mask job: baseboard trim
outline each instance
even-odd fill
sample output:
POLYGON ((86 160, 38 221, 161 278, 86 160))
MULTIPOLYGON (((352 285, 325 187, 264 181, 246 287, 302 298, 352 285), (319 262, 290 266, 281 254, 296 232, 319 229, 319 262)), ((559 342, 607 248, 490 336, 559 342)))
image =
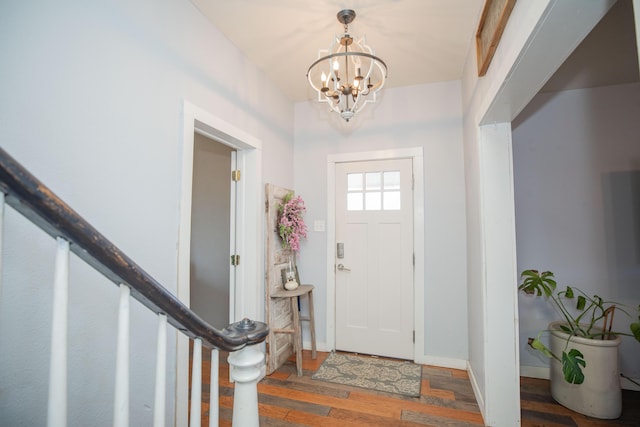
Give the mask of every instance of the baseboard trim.
POLYGON ((467 370, 467 362, 466 360, 441 357, 424 355, 416 360, 415 359, 415 363, 423 364, 428 365, 439 367, 448 368, 454 369, 467 370))
POLYGON ((520 366, 520 376, 532 378, 543 379, 550 380, 550 368, 546 367, 526 366, 520 366))
POLYGON ((484 421, 486 419, 484 399, 484 395, 481 392, 477 381, 475 372, 472 368, 471 364, 467 361, 467 366, 466 370, 467 370, 472 388, 473 391, 482 416, 484 421))
MULTIPOLYGON (((445 368, 467 370, 467 362, 466 360, 425 355, 413 361, 416 363, 445 368)), ((334 351, 324 342, 317 342, 316 347, 317 351, 326 352, 334 351)), ((303 341, 303 350, 311 350, 311 341, 303 341)))
MULTIPOLYGON (((621 385, 623 389, 628 390, 636 391, 640 391, 640 386, 629 380, 627 378, 621 377, 621 385)), ((640 379, 636 378, 631 379, 637 383, 640 383, 640 379)))
MULTIPOLYGON (((316 350, 318 351, 325 352, 329 352, 331 351, 328 347, 325 342, 316 342, 316 350)), ((304 350, 311 350, 311 342, 309 341, 305 341, 303 340, 302 346, 304 350)))

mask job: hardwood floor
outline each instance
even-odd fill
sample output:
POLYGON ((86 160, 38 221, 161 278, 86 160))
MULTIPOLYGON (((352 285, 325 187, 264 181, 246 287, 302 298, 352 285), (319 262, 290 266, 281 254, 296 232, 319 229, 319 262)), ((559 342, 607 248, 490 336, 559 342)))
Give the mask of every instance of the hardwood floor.
MULTIPOLYGON (((409 427, 439 426, 456 427, 484 426, 466 371, 423 366, 422 387, 420 399, 312 380, 311 376, 329 353, 318 352, 317 360, 311 360, 310 352, 304 351, 303 356, 303 376, 297 377, 294 359, 290 359, 285 365, 258 383, 260 426, 321 426, 362 427, 366 426, 409 427)), ((589 418, 571 411, 556 403, 550 396, 548 381, 522 377, 521 389, 522 427, 549 427, 566 426, 589 427, 612 426, 640 426, 640 392, 623 391, 624 409, 621 419, 608 421, 589 418)), ((220 352, 220 426, 231 426, 233 399, 233 385, 228 382, 227 354, 220 352)), ((203 384, 202 427, 208 426, 209 377, 210 373, 209 352, 205 350, 203 354, 203 384)))

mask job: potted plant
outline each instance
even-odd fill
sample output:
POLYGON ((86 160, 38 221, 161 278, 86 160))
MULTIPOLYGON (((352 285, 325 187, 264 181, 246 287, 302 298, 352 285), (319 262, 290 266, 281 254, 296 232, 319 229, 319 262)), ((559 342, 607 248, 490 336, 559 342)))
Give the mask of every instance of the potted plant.
POLYGON ((548 329, 542 330, 536 338, 529 338, 529 345, 551 359, 551 390, 553 398, 561 404, 577 412, 598 418, 609 419, 618 418, 621 413, 621 395, 618 353, 621 337, 630 336, 640 342, 640 305, 638 309, 638 321, 631 323, 629 332, 612 331, 613 315, 618 311, 630 316, 629 309, 621 304, 604 300, 596 295, 590 296, 578 288, 568 286, 563 290, 556 290, 557 284, 553 273, 549 271, 540 273, 536 270, 524 270, 521 275, 521 283, 518 288, 522 292, 547 299, 560 314, 563 319, 549 323, 548 329), (548 347, 541 342, 541 335, 549 333, 551 342, 548 347))

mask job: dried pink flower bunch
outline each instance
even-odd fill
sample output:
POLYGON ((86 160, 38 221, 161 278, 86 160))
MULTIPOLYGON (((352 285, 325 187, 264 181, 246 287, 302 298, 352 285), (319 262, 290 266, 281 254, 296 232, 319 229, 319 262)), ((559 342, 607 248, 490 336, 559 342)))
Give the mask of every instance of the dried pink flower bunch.
POLYGON ((288 193, 283 199, 283 203, 278 210, 279 217, 278 226, 279 234, 283 242, 283 247, 289 248, 295 252, 299 251, 300 240, 307 237, 307 228, 302 215, 307 211, 301 196, 293 197, 293 193, 288 193))

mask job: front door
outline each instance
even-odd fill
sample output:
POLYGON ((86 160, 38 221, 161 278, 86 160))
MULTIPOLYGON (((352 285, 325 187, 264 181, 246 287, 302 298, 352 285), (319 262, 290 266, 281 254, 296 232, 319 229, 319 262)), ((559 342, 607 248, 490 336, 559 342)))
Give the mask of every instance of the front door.
POLYGON ((397 159, 341 163, 336 164, 336 260, 336 349, 354 352, 406 359, 413 359, 414 290, 413 283, 413 222, 412 159, 397 159))

